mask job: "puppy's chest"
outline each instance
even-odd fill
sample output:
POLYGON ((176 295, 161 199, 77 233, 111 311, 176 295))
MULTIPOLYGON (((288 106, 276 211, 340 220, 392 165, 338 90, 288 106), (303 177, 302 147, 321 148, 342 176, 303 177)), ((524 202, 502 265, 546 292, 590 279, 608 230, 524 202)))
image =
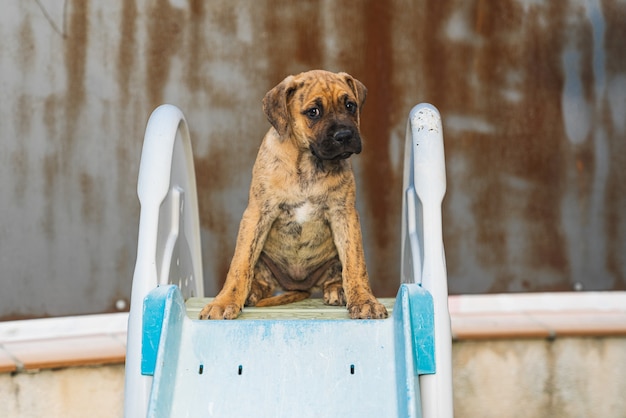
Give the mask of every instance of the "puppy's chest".
POLYGON ((308 201, 294 208, 291 212, 291 217, 293 221, 301 225, 306 223, 313 219, 320 217, 320 209, 316 207, 308 201))
POLYGON ((330 224, 327 218, 326 206, 306 200, 300 202, 280 204, 280 212, 273 224, 266 241, 264 249, 267 255, 289 259, 298 265, 309 259, 316 263, 320 255, 333 254, 332 234, 330 224))
POLYGON ((325 207, 322 205, 314 203, 308 200, 292 203, 284 203, 279 206, 280 212, 277 220, 280 226, 291 226, 297 229, 305 228, 311 224, 324 223, 326 218, 325 207))

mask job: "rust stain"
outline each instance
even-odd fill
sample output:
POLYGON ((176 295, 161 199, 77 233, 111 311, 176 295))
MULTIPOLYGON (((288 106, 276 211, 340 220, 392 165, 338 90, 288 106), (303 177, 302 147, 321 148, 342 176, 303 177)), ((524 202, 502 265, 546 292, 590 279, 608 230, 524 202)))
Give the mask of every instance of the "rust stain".
MULTIPOLYGON (((139 152, 143 138, 146 114, 150 110, 142 105, 145 98, 134 93, 141 89, 141 85, 136 85, 135 78, 140 80, 140 75, 137 69, 141 62, 141 58, 137 43, 137 38, 139 11, 135 0, 123 0, 122 11, 119 27, 120 39, 117 48, 116 77, 119 95, 118 102, 116 106, 118 123, 125 127, 126 139, 116 141, 115 148, 115 162, 117 166, 117 200, 120 207, 127 206, 129 201, 135 201, 135 190, 129 188, 128 179, 136 177, 139 160, 139 152), (136 116, 141 114, 141 119, 136 116)), ((138 203, 130 209, 133 215, 138 216, 138 203)), ((117 270, 120 278, 130 270, 122 271, 117 270)))
MULTIPOLYGON (((204 24, 209 23, 216 25, 217 32, 232 35, 235 33, 237 24, 236 23, 238 10, 236 2, 222 2, 220 6, 212 9, 209 15, 210 19, 204 24)), ((205 9, 202 1, 196 0, 190 0, 191 12, 194 18, 205 16, 205 9)))
POLYGON ((20 46, 19 51, 19 62, 20 68, 26 69, 31 67, 36 54, 35 45, 35 40, 29 18, 25 18, 20 25, 19 34, 19 42, 20 46))
MULTIPOLYGON (((193 142, 208 143, 208 150, 203 156, 196 152, 194 156, 198 192, 201 227, 211 238, 211 243, 205 246, 204 257, 209 259, 210 263, 205 270, 205 277, 216 285, 210 284, 209 288, 220 287, 225 278, 232 255, 239 221, 238 208, 231 207, 228 203, 246 198, 248 191, 236 188, 236 178, 251 171, 255 149, 262 137, 261 133, 251 136, 243 126, 233 126, 227 130, 216 128, 207 131, 198 130, 196 124, 190 121, 190 132, 193 142), (235 193, 241 193, 241 198, 235 198, 235 193)), ((226 109, 234 114, 238 113, 241 103, 237 97, 242 94, 236 91, 244 87, 238 85, 216 81, 215 74, 207 71, 207 65, 225 60, 229 62, 232 56, 239 56, 245 53, 247 46, 240 43, 236 37, 237 29, 237 8, 235 3, 224 3, 218 8, 212 8, 208 14, 206 2, 193 0, 189 2, 189 23, 185 28, 185 82, 189 91, 203 95, 193 95, 192 102, 204 97, 208 104, 201 104, 216 109, 226 109), (215 38, 207 35, 206 30, 207 26, 213 28, 217 34, 215 38), (223 43, 216 40, 225 37, 231 41, 223 43)), ((252 96, 245 105, 257 110, 261 116, 260 98, 256 102, 252 96)), ((246 62, 239 62, 237 66, 243 66, 246 62)), ((251 71, 250 78, 255 75, 251 71)))
POLYGON ((54 204, 54 196, 55 186, 60 167, 58 160, 54 154, 50 156, 46 156, 43 161, 44 185, 45 206, 44 215, 42 222, 42 228, 45 236, 49 242, 53 242, 56 235, 56 228, 54 204))
POLYGON ((234 237, 228 237, 229 227, 228 226, 229 212, 224 202, 217 197, 228 183, 228 165, 232 164, 228 159, 228 153, 222 154, 220 150, 211 152, 206 156, 200 158, 196 157, 194 162, 198 188, 198 203, 201 227, 208 230, 215 235, 221 244, 217 248, 217 253, 210 256, 213 261, 212 269, 217 275, 218 287, 223 285, 234 249, 234 237))
POLYGON ((168 0, 153 1, 147 12, 148 18, 148 45, 146 53, 147 69, 145 89, 148 95, 148 108, 153 109, 163 103, 163 92, 170 74, 170 64, 172 59, 176 54, 182 44, 183 23, 186 19, 183 10, 173 7, 168 0))
POLYGON ((83 218, 86 222, 90 222, 97 225, 102 225, 104 203, 102 201, 102 191, 95 179, 89 173, 81 172, 79 181, 82 197, 81 213, 83 218))
MULTIPOLYGON (((60 169, 60 165, 56 153, 53 154, 45 156, 42 164, 44 183, 43 194, 44 192, 44 204, 45 208, 41 226, 45 236, 50 243, 55 239, 55 212, 54 208, 55 188, 60 169)), ((57 125, 59 118, 56 111, 59 107, 58 100, 53 96, 49 96, 44 103, 44 113, 43 118, 48 136, 52 138, 56 137, 58 133, 57 125)))
POLYGON ((78 0, 73 0, 69 6, 69 17, 67 31, 67 36, 64 40, 64 58, 66 69, 66 78, 67 90, 65 100, 67 129, 65 134, 70 146, 74 139, 77 123, 85 101, 85 80, 89 25, 88 14, 89 16, 89 2, 78 0))
MULTIPOLYGON (((612 289, 626 289, 626 264, 625 260, 626 248, 626 242, 624 235, 626 221, 624 217, 626 205, 626 194, 625 190, 626 180, 626 142, 624 138, 625 132, 618 127, 619 121, 606 119, 602 125, 607 127, 607 135, 609 139, 609 153, 611 157, 609 162, 599 161, 600 164, 609 164, 609 171, 607 180, 605 201, 606 209, 606 219, 604 225, 604 232, 606 236, 607 256, 606 263, 607 271, 615 277, 612 289)), ((626 38, 626 6, 622 3, 615 1, 603 1, 604 17, 606 21, 605 46, 606 60, 606 70, 609 75, 609 80, 614 81, 626 73, 626 56, 623 52, 626 38)), ((623 113, 626 106, 625 102, 620 111, 615 112, 616 118, 626 119, 626 114, 623 113)), ((606 115, 607 119, 611 112, 607 109, 606 115)), ((610 106, 605 101, 605 106, 610 106)))
POLYGON ((31 133, 31 116, 33 112, 32 107, 32 101, 29 95, 23 94, 19 96, 15 112, 15 118, 17 122, 17 140, 19 144, 18 149, 13 154, 11 158, 15 181, 14 190, 15 197, 20 201, 24 198, 28 184, 30 171, 29 154, 25 139, 29 137, 31 133))
MULTIPOLYGON (((478 1, 468 12, 476 17, 471 27, 482 42, 451 42, 444 37, 439 27, 460 9, 433 6, 429 13, 433 19, 424 30, 438 34, 425 45, 428 57, 425 100, 438 106, 446 123, 447 115, 464 114, 487 121, 489 129, 445 132, 447 160, 459 155, 467 164, 471 178, 448 178, 449 182, 461 183, 471 202, 471 217, 456 221, 474 223, 477 233, 476 247, 471 249, 481 267, 495 275, 489 291, 494 292, 525 288, 539 290, 566 289, 567 285, 567 260, 563 248, 563 237, 559 226, 561 194, 557 192, 563 180, 563 130, 560 111, 560 97, 562 81, 559 56, 552 52, 561 48, 558 20, 544 27, 541 16, 525 16, 516 2, 499 2, 497 6, 478 1), (535 271, 545 271, 554 277, 541 284, 525 281, 522 264, 535 271), (518 222, 525 224, 523 237, 512 235, 511 226, 518 222), (512 83, 514 94, 510 100, 503 97, 502 89, 512 83), (462 72, 463 68, 472 68, 471 72, 462 72)), ((457 247, 456 228, 446 228, 453 216, 444 200, 444 236, 450 276, 473 280, 458 269, 467 251, 457 247)), ((554 10, 549 16, 559 16, 559 10, 554 10)))
POLYGON ((25 146, 20 146, 17 150, 13 152, 11 156, 12 170, 15 175, 14 186, 14 195, 18 202, 22 202, 25 196, 26 190, 28 183, 29 165, 28 152, 25 146))
MULTIPOLYGON (((186 75, 185 80, 190 91, 196 91, 204 87, 206 78, 203 65, 204 58, 208 49, 205 44, 204 31, 206 23, 205 18, 205 3, 201 0, 189 0, 189 23, 185 30, 191 35, 188 41, 189 46, 186 50, 186 75)), ((223 20, 234 20, 232 18, 223 20)))
POLYGON ((18 139, 26 138, 30 135, 31 131, 31 118, 33 114, 33 101, 31 96, 26 94, 21 94, 18 99, 15 114, 15 118, 17 122, 17 129, 18 139))
POLYGON ((318 67, 322 65, 323 59, 322 39, 319 35, 321 23, 319 6, 313 2, 301 4, 302 8, 297 14, 298 18, 294 19, 295 53, 293 58, 296 62, 300 62, 313 67, 318 67))
POLYGON ((124 0, 122 8, 122 18, 120 22, 120 42, 118 47, 117 66, 117 80, 121 96, 122 105, 127 105, 131 90, 129 87, 131 74, 136 65, 136 37, 138 10, 134 0, 124 0))
MULTIPOLYGON (((480 34, 486 39, 491 39, 489 48, 480 48, 478 67, 479 80, 488 89, 485 93, 493 97, 496 91, 489 91, 489 83, 498 89, 505 84, 507 75, 516 70, 522 72, 524 80, 524 91, 519 101, 507 105, 501 100, 486 100, 486 109, 479 109, 486 114, 498 116, 497 129, 480 148, 471 153, 473 171, 487 181, 485 191, 476 197, 474 218, 479 224, 479 237, 484 249, 496 255, 496 259, 488 259, 489 255, 482 251, 484 263, 496 271, 496 279, 489 291, 496 292, 515 288, 513 281, 519 279, 519 262, 513 260, 521 256, 522 264, 533 265, 539 270, 561 271, 560 282, 550 282, 543 291, 565 288, 567 279, 561 272, 568 270, 563 247, 563 239, 558 224, 561 195, 557 193, 546 193, 546 186, 551 190, 563 180, 563 173, 554 168, 559 166, 564 132, 561 124, 548 122, 560 120, 560 91, 548 87, 563 84, 559 59, 548 51, 561 48, 559 36, 548 36, 537 20, 525 21, 520 18, 493 21, 493 28, 480 34), (508 206, 518 199, 501 199, 512 192, 504 176, 525 180, 530 188, 522 190, 524 207, 517 213, 518 208, 508 206), (508 224, 519 220, 510 217, 511 212, 528 221, 526 238, 521 247, 512 248, 509 240, 516 239, 507 228, 508 224), (506 37, 508 33, 530 37, 532 41, 524 43, 524 50, 506 37), (540 101, 546 105, 540 112, 535 108, 540 101), (523 144, 523 151, 519 152, 519 144, 523 144), (541 62, 542 66, 535 66, 534 62, 541 62), (537 126, 542 126, 542 131, 537 131, 537 126)), ((501 5, 505 8, 514 8, 516 4, 509 2, 501 5)), ((551 25, 551 31, 558 30, 558 25, 551 25)), ((528 286, 527 282, 521 281, 521 287, 528 286)), ((491 15, 487 20, 492 21, 497 16, 491 15)), ((511 15, 523 16, 512 11, 511 15)))
MULTIPOLYGON (((573 273, 570 227, 595 236, 583 244, 603 257, 596 271, 611 273, 613 289, 626 289, 625 255, 626 150, 623 109, 615 108, 614 90, 623 91, 625 69, 626 7, 616 0, 604 0, 600 4, 605 22, 604 45, 607 92, 598 91, 593 22, 582 3, 516 1, 426 2, 418 7, 405 1, 348 4, 311 1, 249 4, 190 0, 186 3, 155 0, 146 4, 125 0, 117 23, 120 39, 115 52, 119 115, 108 113, 98 120, 99 128, 115 130, 116 122, 131 141, 118 137, 114 146, 118 177, 118 202, 138 212, 134 191, 127 183, 138 163, 138 151, 147 113, 166 99, 164 91, 177 90, 180 107, 193 117, 215 110, 240 116, 242 123, 210 125, 206 120, 190 121, 193 140, 209 151, 195 157, 203 234, 220 243, 208 257, 223 280, 233 251, 240 215, 231 207, 244 201, 254 156, 267 126, 260 105, 261 95, 287 75, 312 68, 347 71, 365 83, 370 91, 363 115, 364 151, 358 156, 360 208, 370 275, 376 294, 390 296, 398 289, 401 171, 392 141, 403 135, 409 107, 423 100, 435 104, 443 114, 448 165, 462 164, 461 175, 448 176, 448 195, 444 203, 444 235, 451 292, 472 287, 480 291, 569 290, 573 273), (592 108, 591 132, 574 145, 565 134, 562 97, 566 78, 562 56, 568 47, 580 54, 581 99, 592 108), (574 222, 565 218, 563 205, 572 195, 577 213, 574 222), (598 151, 597 128, 606 136, 607 156, 598 151), (467 126, 454 125, 454 118, 472 122, 467 126), (451 205, 464 200, 464 214, 451 205), (606 166, 606 180, 599 181, 598 172, 606 166), (146 97, 132 94, 144 87, 146 97), (453 39, 450 29, 465 35, 453 39), (464 267, 472 262, 476 269, 468 272, 464 267), (145 28, 146 44, 138 41, 145 28)), ((78 191, 85 221, 101 223, 97 199, 104 186, 95 173, 72 168, 75 127, 83 112, 101 111, 88 94, 86 61, 102 55, 86 53, 98 38, 100 9, 94 2, 69 1, 63 33, 59 62, 66 75, 67 92, 43 97, 17 93, 11 116, 19 135, 26 139, 36 131, 33 116, 43 100, 43 122, 49 143, 42 161, 33 160, 26 142, 9 156, 17 194, 28 187, 28 175, 37 164, 44 178, 42 236, 53 244, 60 231, 60 199, 78 191)), ((28 15, 15 22, 13 40, 22 46, 14 60, 29 83, 44 46, 28 15)), ((133 266, 131 254, 115 258, 115 267, 121 275, 133 266)))
POLYGON ((361 123, 365 144, 364 151, 361 156, 363 165, 362 179, 369 218, 365 222, 374 238, 373 245, 376 255, 368 266, 373 288, 377 294, 388 296, 395 295, 399 281, 398 266, 400 260, 398 239, 401 201, 401 187, 398 181, 401 177, 392 166, 389 151, 389 145, 392 128, 391 124, 396 94, 393 82, 393 20, 392 11, 386 2, 369 1, 363 6, 364 25, 367 29, 364 41, 364 61, 360 70, 363 82, 368 87, 368 94, 361 123))
POLYGON ((44 112, 43 119, 46 131, 49 137, 53 138, 57 137, 58 133, 57 124, 59 122, 57 117, 56 110, 59 104, 58 101, 54 95, 51 95, 46 98, 44 102, 44 112))
POLYGON ((268 13, 263 16, 266 35, 265 44, 265 53, 269 61, 268 90, 288 75, 316 68, 323 68, 323 38, 320 34, 320 10, 318 2, 307 0, 298 3, 297 11, 290 7, 291 2, 278 2, 272 5, 274 12, 268 13))
MULTIPOLYGON (((116 273, 122 277, 133 271, 133 265, 135 261, 133 253, 129 252, 126 247, 121 247, 117 252, 115 259, 115 269, 116 273)), ((126 297, 130 294, 128 292, 130 283, 122 281, 123 282, 117 282, 117 293, 126 297)))
POLYGON ((604 40, 606 52, 606 69, 608 73, 615 74, 626 72, 626 57, 623 53, 624 49, 624 41, 626 38, 626 5, 619 1, 613 0, 603 1, 604 18, 606 21, 606 31, 604 40))
MULTIPOLYGON (((252 139, 246 143, 251 149, 245 150, 231 143, 223 143, 218 139, 213 137, 208 140, 212 145, 207 154, 194 157, 195 170, 198 189, 198 200, 201 228, 210 233, 213 242, 209 245, 203 243, 205 253, 215 244, 210 254, 204 254, 211 262, 209 271, 205 268, 210 280, 215 280, 216 287, 221 287, 226 277, 231 258, 234 252, 236 236, 243 209, 230 205, 234 202, 246 201, 248 190, 242 187, 236 188, 237 183, 234 179, 238 177, 247 179, 243 182, 249 184, 254 157, 249 157, 250 150, 255 151, 256 146, 252 139)), ((256 135, 254 139, 258 138, 258 145, 263 135, 256 135)))

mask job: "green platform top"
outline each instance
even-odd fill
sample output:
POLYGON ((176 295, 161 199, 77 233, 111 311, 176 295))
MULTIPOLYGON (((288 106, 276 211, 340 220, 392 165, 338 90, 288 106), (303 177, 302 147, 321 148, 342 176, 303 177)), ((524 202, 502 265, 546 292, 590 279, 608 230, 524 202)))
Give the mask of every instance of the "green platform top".
MULTIPOLYGON (((238 319, 254 320, 265 319, 350 319, 348 312, 345 306, 329 306, 324 304, 322 298, 310 298, 302 301, 284 305, 269 307, 245 307, 238 319)), ((202 308, 213 299, 211 298, 189 298, 186 303, 187 315, 190 319, 197 319, 202 308)), ((378 298, 379 302, 385 306, 390 316, 391 316, 396 298, 378 298)))

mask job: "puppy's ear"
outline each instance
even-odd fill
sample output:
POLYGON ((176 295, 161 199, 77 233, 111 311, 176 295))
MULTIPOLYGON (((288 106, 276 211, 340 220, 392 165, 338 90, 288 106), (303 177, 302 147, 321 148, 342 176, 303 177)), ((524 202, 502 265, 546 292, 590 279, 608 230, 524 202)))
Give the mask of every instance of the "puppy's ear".
POLYGON ((340 73, 341 77, 342 75, 346 81, 346 82, 351 89, 355 95, 359 103, 359 110, 364 105, 367 94, 367 89, 364 84, 350 75, 346 73, 340 73))
POLYGON ((263 109, 268 120, 278 133, 281 138, 287 135, 289 130, 289 116, 288 103, 296 89, 296 84, 293 76, 287 76, 283 81, 266 93, 263 99, 263 109))

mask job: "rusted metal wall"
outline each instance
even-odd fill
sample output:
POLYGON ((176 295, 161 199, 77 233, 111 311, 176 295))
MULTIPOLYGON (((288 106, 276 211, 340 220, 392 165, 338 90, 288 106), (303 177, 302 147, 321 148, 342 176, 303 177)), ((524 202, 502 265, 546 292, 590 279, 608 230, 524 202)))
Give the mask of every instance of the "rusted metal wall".
POLYGON ((181 106, 189 121, 197 166, 206 287, 213 294, 227 271, 258 145, 268 126, 259 103, 265 92, 288 74, 314 68, 348 71, 369 87, 363 118, 364 152, 354 158, 368 266, 377 295, 393 295, 398 286, 402 155, 407 113, 413 105, 425 100, 437 106, 443 115, 449 189, 444 205, 444 233, 451 293, 626 288, 626 181, 626 3, 617 0, 553 2, 544 0, 461 1, 272 1, 130 0, 111 2, 50 0, 5 2, 0 17, 0 185, 3 197, 0 206, 0 319, 113 311, 118 300, 128 300, 136 245, 138 206, 135 190, 143 131, 149 113, 163 101, 181 106))

